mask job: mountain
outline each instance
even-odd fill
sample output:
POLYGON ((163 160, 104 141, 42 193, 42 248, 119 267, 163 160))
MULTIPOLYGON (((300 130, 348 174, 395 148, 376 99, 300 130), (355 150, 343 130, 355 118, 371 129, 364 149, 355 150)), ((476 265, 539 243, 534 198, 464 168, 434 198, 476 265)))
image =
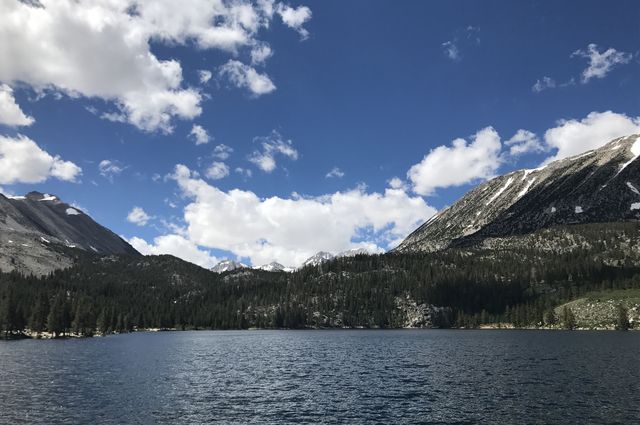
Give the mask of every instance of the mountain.
POLYGON ((270 262, 272 263, 262 265, 257 267, 257 269, 274 272, 291 272, 295 270, 295 269, 289 267, 285 267, 285 266, 277 262, 270 262))
POLYGON ((356 248, 344 251, 334 255, 332 253, 321 251, 304 261, 301 267, 312 266, 316 266, 322 263, 336 258, 349 257, 354 257, 358 255, 370 255, 370 252, 365 248, 356 248))
POLYGON ((73 262, 69 248, 75 248, 100 254, 119 254, 140 255, 133 247, 113 232, 97 223, 88 215, 79 209, 63 202, 57 196, 35 192, 31 192, 23 196, 10 196, 0 195, 0 270, 5 271, 16 270, 27 273, 44 274, 56 269, 67 267, 73 262))
POLYGON ((334 255, 328 252, 320 251, 314 255, 303 262, 302 267, 311 266, 316 266, 326 261, 328 261, 334 258, 334 255))
POLYGON ((549 163, 538 168, 515 171, 488 181, 471 190, 455 203, 434 216, 412 233, 396 248, 394 252, 438 251, 449 247, 495 245, 496 240, 506 240, 513 236, 531 234, 538 231, 562 225, 617 222, 640 219, 640 161, 636 161, 640 153, 640 134, 615 139, 602 147, 579 155, 549 163))
POLYGON ((368 255, 371 253, 365 248, 355 248, 349 250, 343 251, 337 254, 335 257, 341 258, 342 257, 353 257, 359 255, 368 255))
POLYGON ((222 273, 242 268, 247 268, 248 266, 242 263, 231 260, 222 260, 215 266, 210 270, 216 273, 222 273))

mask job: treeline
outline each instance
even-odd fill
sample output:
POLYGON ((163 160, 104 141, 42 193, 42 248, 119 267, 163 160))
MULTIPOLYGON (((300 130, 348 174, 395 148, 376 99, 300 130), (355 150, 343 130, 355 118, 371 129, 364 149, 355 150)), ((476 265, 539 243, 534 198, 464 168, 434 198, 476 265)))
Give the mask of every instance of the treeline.
POLYGON ((554 307, 591 291, 640 287, 640 269, 623 249, 607 251, 609 256, 604 262, 601 250, 587 248, 564 252, 543 251, 528 247, 506 250, 451 250, 439 253, 407 255, 391 254, 342 258, 290 273, 275 273, 252 270, 241 270, 220 275, 170 256, 140 257, 114 256, 108 257, 86 256, 73 267, 40 278, 23 276, 13 273, 0 275, 0 328, 6 337, 19 334, 28 329, 33 332, 49 332, 56 336, 71 334, 86 335, 126 332, 138 328, 218 329, 340 327, 393 328, 406 326, 408 313, 401 300, 449 308, 430 318, 432 326, 473 328, 487 323, 509 323, 518 327, 535 326, 572 326, 570 316, 554 313, 554 307))

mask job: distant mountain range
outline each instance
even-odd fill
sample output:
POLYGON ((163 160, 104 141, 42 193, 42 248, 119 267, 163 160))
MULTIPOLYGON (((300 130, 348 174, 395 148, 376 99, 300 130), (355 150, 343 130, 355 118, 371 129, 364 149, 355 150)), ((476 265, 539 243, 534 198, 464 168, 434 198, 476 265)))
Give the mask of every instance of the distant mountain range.
POLYGON ((552 226, 636 220, 640 219, 640 161, 635 161, 640 155, 640 134, 615 139, 598 149, 547 164, 538 168, 515 171, 495 178, 477 186, 452 205, 434 216, 407 237, 394 251, 400 253, 443 250, 450 247, 493 246, 501 240, 505 242, 512 236, 529 234, 552 226))
MULTIPOLYGON (((335 258, 348 257, 359 255, 367 255, 371 253, 364 248, 356 248, 347 251, 343 251, 335 255, 328 252, 320 251, 304 261, 301 267, 314 266, 318 266, 324 262, 329 261, 335 258)), ((250 269, 251 267, 243 263, 227 259, 221 261, 210 270, 217 273, 222 273, 244 268, 250 269)), ((270 263, 255 267, 252 268, 256 269, 273 272, 292 272, 296 270, 294 267, 287 267, 275 261, 270 263)))
POLYGON ((132 246, 113 232, 97 223, 80 209, 63 202, 55 196, 38 192, 31 192, 23 196, 14 196, 8 197, 0 194, 0 269, 4 271, 15 270, 28 273, 45 274, 53 270, 69 266, 73 262, 69 254, 69 247, 101 254, 117 254, 140 255, 132 246))

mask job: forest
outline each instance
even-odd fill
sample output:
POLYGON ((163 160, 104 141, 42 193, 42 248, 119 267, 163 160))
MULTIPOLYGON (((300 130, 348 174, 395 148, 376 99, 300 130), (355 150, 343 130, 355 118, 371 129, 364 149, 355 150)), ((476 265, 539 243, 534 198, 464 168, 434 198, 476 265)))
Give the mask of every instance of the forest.
POLYGON ((42 277, 25 276, 14 273, 0 273, 0 328, 6 338, 46 332, 54 336, 77 335, 92 336, 146 329, 349 328, 405 328, 408 312, 403 306, 408 299, 414 304, 444 307, 430 318, 429 327, 473 328, 488 323, 512 324, 517 327, 544 326, 574 327, 570 310, 556 314, 553 308, 590 291, 640 288, 640 266, 626 247, 604 250, 598 243, 598 232, 591 235, 595 243, 577 249, 541 250, 535 247, 523 246, 517 249, 452 249, 434 253, 366 255, 340 258, 290 273, 244 269, 218 274, 171 256, 101 256, 85 253, 79 256, 74 266, 42 277))

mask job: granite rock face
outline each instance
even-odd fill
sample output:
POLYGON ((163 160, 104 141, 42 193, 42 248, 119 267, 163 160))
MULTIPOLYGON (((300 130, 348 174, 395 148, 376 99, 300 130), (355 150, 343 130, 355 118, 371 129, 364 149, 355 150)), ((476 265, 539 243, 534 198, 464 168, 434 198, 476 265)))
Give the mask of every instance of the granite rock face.
POLYGON ((114 233, 96 222, 81 210, 63 202, 55 196, 36 192, 31 192, 24 196, 14 196, 8 197, 0 194, 0 270, 5 271, 16 270, 23 273, 40 275, 48 273, 53 270, 68 267, 73 263, 69 251, 73 248, 100 254, 119 254, 140 255, 131 245, 114 233))

